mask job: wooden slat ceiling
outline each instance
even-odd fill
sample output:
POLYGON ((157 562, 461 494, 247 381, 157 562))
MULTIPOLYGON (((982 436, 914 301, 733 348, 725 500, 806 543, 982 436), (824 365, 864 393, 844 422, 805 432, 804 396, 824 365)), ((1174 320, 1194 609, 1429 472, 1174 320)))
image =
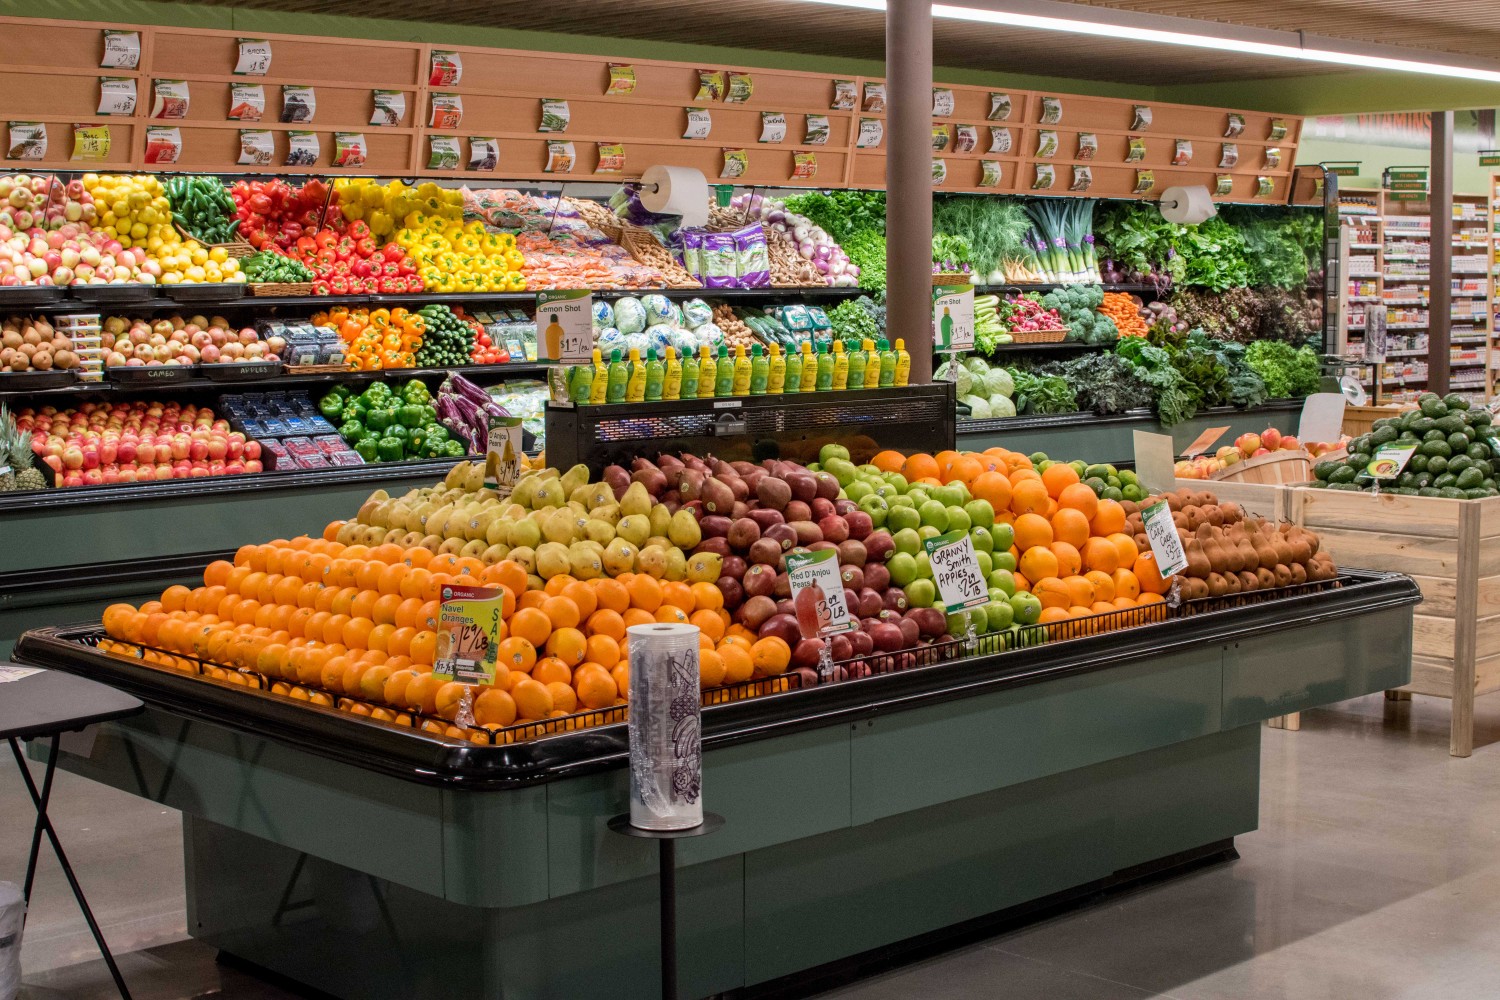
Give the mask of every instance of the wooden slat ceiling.
MULTIPOLYGON (((213 6, 426 21, 801 53, 823 56, 882 60, 884 53, 884 16, 878 13, 784 0, 547 0, 543 3, 453 0, 437 7, 396 0, 206 0, 213 6)), ((934 24, 934 61, 938 66, 1147 85, 1162 85, 1299 76, 1320 72, 1317 64, 1074 35, 988 26, 941 19, 934 24)), ((1302 30, 1343 38, 1487 56, 1500 51, 1500 33, 1488 15, 1491 3, 1473 0, 1281 0, 1266 5, 1237 0, 1083 0, 1100 6, 1288 30, 1302 30)))

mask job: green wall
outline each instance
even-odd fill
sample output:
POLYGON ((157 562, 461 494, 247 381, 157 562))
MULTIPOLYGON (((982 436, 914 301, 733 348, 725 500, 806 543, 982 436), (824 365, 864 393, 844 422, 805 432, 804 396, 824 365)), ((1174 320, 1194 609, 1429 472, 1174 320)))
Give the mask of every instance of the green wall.
MULTIPOLYGON (((1429 150, 1402 147, 1342 142, 1320 139, 1305 139, 1298 146, 1298 164, 1360 160, 1360 174, 1356 177, 1341 178, 1341 184, 1348 187, 1379 187, 1383 169, 1395 165, 1427 165, 1430 161, 1429 150)), ((1492 168, 1480 166, 1475 153, 1457 152, 1454 158, 1454 192, 1462 194, 1483 194, 1488 192, 1492 168)))

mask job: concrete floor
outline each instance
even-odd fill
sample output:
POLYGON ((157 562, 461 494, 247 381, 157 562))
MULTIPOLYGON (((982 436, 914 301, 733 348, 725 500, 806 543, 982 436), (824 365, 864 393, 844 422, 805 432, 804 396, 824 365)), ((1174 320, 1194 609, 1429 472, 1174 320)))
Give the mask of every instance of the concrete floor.
MULTIPOLYGON (((1302 732, 1264 731, 1261 829, 1236 841, 1242 859, 1117 897, 822 995, 829 1000, 979 1000, 1129 1000, 1159 996, 1185 1000, 1445 1000, 1496 996, 1500 925, 1500 699, 1482 698, 1476 710, 1476 753, 1465 761, 1448 757, 1448 703, 1433 698, 1397 703, 1370 696, 1304 715, 1302 732)), ((297 995, 216 964, 211 950, 187 940, 184 929, 180 833, 177 814, 61 773, 52 815, 137 1000, 288 1000, 297 995)), ((23 951, 26 1000, 102 1000, 116 995, 59 870, 46 851, 23 951)), ((0 877, 20 881, 31 810, 10 761, 0 765, 0 877)))

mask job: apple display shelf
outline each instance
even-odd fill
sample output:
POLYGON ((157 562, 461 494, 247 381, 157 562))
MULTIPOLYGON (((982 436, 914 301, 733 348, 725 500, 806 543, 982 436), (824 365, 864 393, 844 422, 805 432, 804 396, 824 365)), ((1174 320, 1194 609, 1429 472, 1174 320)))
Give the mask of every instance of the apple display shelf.
POLYGON ((724 460, 759 462, 770 457, 812 463, 824 444, 837 443, 847 447, 857 465, 884 449, 935 452, 954 447, 956 414, 953 382, 903 387, 567 407, 549 406, 546 415, 547 464, 563 470, 581 462, 597 475, 610 463, 630 467, 633 458, 667 452, 709 453, 724 460))
MULTIPOLYGON (((1076 622, 1038 642, 991 641, 973 655, 703 708, 704 790, 727 824, 716 836, 683 842, 678 861, 680 988, 683 996, 762 991, 848 972, 877 954, 887 959, 958 925, 974 929, 1192 863, 1233 857, 1233 838, 1257 827, 1262 720, 1407 683, 1417 585, 1405 576, 1354 571, 1321 585, 1165 609, 1159 621, 1105 632, 1076 622)), ((511 1000, 659 997, 655 845, 609 834, 607 822, 628 806, 626 725, 620 721, 519 742, 463 743, 223 682, 162 670, 94 648, 97 626, 32 630, 20 640, 14 659, 104 680, 145 700, 146 714, 103 726, 86 754, 63 753, 63 768, 183 812, 189 933, 226 954, 341 998, 505 997, 511 1000)))

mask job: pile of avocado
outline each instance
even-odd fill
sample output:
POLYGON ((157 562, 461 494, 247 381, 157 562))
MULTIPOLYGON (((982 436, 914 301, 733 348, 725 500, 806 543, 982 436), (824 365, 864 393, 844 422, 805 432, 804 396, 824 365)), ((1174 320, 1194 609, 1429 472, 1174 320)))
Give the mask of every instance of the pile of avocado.
POLYGON ((1366 471, 1380 445, 1414 443, 1418 447, 1396 479, 1379 482, 1380 492, 1454 499, 1476 499, 1498 496, 1496 468, 1500 447, 1489 411, 1474 408, 1458 393, 1442 397, 1427 392, 1417 399, 1417 409, 1375 422, 1370 433, 1351 439, 1346 460, 1317 462, 1312 487, 1349 491, 1373 491, 1376 484, 1366 471))

